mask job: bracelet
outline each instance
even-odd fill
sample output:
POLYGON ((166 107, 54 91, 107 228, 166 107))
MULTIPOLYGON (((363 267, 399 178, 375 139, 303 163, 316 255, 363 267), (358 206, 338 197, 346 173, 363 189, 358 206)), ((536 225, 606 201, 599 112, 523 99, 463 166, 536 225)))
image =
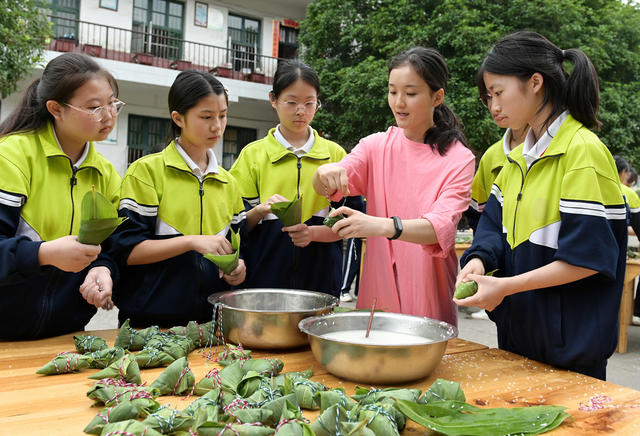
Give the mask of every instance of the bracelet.
POLYGON ((394 223, 395 233, 392 237, 388 238, 390 240, 394 240, 398 238, 399 238, 402 233, 403 229, 402 222, 400 218, 396 216, 391 216, 393 217, 389 217, 393 220, 394 223))

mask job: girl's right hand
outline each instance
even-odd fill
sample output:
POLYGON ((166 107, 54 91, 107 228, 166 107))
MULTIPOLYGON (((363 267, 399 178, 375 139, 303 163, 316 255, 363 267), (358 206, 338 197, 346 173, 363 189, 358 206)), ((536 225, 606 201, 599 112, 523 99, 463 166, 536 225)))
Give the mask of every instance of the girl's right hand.
POLYGON ((350 195, 349 186, 348 188, 349 182, 348 175, 346 169, 335 163, 322 165, 317 169, 316 174, 319 182, 323 185, 326 190, 324 193, 318 193, 321 195, 332 195, 338 191, 340 191, 346 196, 350 195))
POLYGON ((234 251, 232 245, 225 237, 218 235, 188 235, 190 248, 202 254, 210 253, 214 255, 219 255, 232 254, 234 251))
POLYGON ((469 274, 484 275, 485 273, 485 268, 483 263, 481 259, 477 257, 471 259, 459 273, 456 280, 455 287, 456 287, 462 282, 470 281, 466 278, 469 274))
POLYGON ((43 242, 39 248, 38 255, 38 259, 41 266, 49 265, 54 266, 63 271, 76 273, 82 271, 94 261, 101 251, 101 245, 90 245, 78 243, 76 235, 69 235, 50 241, 43 242))
POLYGON ((289 200, 283 196, 279 194, 274 194, 268 199, 264 202, 256 206, 260 213, 263 218, 271 212, 270 206, 274 203, 281 202, 288 202, 289 200))

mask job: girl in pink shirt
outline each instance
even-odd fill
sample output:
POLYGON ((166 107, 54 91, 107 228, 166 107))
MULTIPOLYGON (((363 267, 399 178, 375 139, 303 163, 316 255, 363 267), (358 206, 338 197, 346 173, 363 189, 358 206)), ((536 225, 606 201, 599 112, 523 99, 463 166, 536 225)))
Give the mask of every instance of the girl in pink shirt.
POLYGON ((370 308, 376 296, 378 308, 389 311, 429 317, 457 325, 457 311, 452 299, 458 263, 455 253, 455 236, 457 223, 469 204, 474 168, 474 156, 465 146, 465 140, 456 115, 444 104, 444 90, 448 77, 448 69, 442 56, 435 49, 416 47, 393 57, 389 69, 388 102, 398 125, 364 138, 341 162, 321 166, 314 175, 314 187, 319 194, 328 193, 335 200, 344 195, 364 195, 367 199, 367 215, 343 206, 331 215, 345 214, 346 218, 337 222, 332 229, 344 238, 368 238, 364 267, 357 308, 370 308))

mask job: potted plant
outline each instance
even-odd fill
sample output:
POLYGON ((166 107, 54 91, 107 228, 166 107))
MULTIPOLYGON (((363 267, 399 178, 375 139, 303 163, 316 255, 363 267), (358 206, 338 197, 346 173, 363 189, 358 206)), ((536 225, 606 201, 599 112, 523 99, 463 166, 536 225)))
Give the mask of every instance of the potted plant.
POLYGON ((103 57, 103 50, 102 46, 94 44, 84 44, 82 47, 82 51, 87 54, 91 56, 98 57, 103 57))
POLYGON ((192 68, 192 63, 191 61, 183 60, 176 60, 171 64, 171 68, 176 69, 180 71, 183 71, 188 70, 192 68))
POLYGON ((152 65, 154 60, 154 56, 153 54, 141 52, 142 53, 136 53, 133 58, 133 61, 140 64, 147 65, 152 65))
POLYGON ((256 68, 255 70, 251 72, 250 76, 250 80, 254 82, 261 83, 265 83, 265 75, 260 68, 256 68))
POLYGON ((77 44, 77 40, 73 34, 66 34, 61 37, 55 38, 53 50, 61 52, 69 52, 74 50, 77 44))
POLYGON ((225 64, 215 67, 210 71, 213 74, 220 77, 231 78, 233 74, 232 65, 231 63, 225 63, 225 64))

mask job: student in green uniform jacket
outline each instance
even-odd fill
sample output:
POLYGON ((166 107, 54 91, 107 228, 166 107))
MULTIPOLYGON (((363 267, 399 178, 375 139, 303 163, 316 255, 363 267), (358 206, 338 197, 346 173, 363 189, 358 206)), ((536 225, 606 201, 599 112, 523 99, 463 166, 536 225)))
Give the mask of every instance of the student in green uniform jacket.
POLYGON ((212 306, 206 301, 209 295, 243 282, 246 271, 243 259, 231 274, 223 274, 204 254, 224 255, 232 253, 231 231, 244 232, 245 212, 239 189, 235 180, 229 173, 219 166, 212 149, 223 137, 227 119, 227 94, 222 84, 210 74, 197 71, 184 71, 177 76, 169 92, 168 102, 172 123, 167 147, 161 152, 143 157, 132 164, 126 172, 121 189, 120 215, 128 218, 111 238, 112 252, 122 263, 122 276, 114 291, 114 301, 119 308, 120 323, 129 317, 132 325, 140 327, 156 324, 162 326, 184 325, 191 320, 202 322, 212 319, 212 306))
POLYGON ((481 216, 472 246, 462 255, 457 283, 472 280, 478 283, 478 293, 455 303, 486 309, 497 326, 499 348, 559 367, 605 379, 607 359, 616 350, 618 314, 624 277, 627 239, 627 211, 614 161, 608 149, 589 128, 598 127, 599 89, 596 71, 587 56, 579 49, 562 50, 538 33, 524 31, 508 35, 493 46, 478 71, 478 86, 482 98, 491 100, 491 108, 509 119, 509 127, 531 126, 524 142, 509 154, 508 161, 494 182, 494 188, 481 216), (483 276, 487 271, 498 269, 497 277, 483 276), (574 64, 570 75, 565 69, 563 62, 574 64))
POLYGON ((118 87, 114 77, 88 56, 76 53, 66 53, 55 58, 48 63, 41 77, 29 85, 20 104, 0 126, 0 339, 30 339, 46 337, 82 330, 99 307, 111 308, 112 277, 118 276, 115 263, 96 246, 79 243, 77 239, 81 221, 80 204, 84 195, 94 187, 117 207, 121 179, 111 164, 96 151, 93 141, 105 140, 113 128, 123 103, 117 99, 118 87))
MULTIPOLYGON (((284 61, 279 63, 274 77, 273 88, 269 96, 272 107, 276 110, 280 123, 269 131, 268 136, 245 146, 230 171, 238 181, 247 210, 248 248, 245 257, 247 264, 247 279, 243 286, 251 288, 293 288, 320 291, 339 296, 341 285, 342 241, 323 221, 329 210, 330 202, 326 197, 315 193, 312 184, 313 174, 320 165, 339 161, 347 154, 339 145, 322 137, 310 125, 319 106, 320 83, 317 75, 311 67, 299 61, 284 61), (302 222, 285 227, 271 211, 270 205, 278 201, 294 200, 297 196, 302 198, 302 222)), ((346 200, 347 205, 358 210, 363 208, 361 197, 351 197, 346 200)))

